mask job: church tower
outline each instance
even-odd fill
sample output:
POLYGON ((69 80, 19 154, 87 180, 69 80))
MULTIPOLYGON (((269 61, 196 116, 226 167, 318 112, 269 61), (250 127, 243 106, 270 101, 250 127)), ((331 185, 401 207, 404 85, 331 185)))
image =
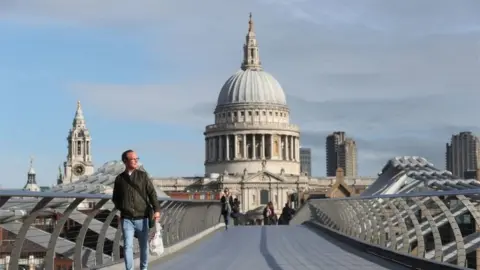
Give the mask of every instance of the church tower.
POLYGON ((33 167, 33 157, 31 157, 30 162, 30 166, 29 170, 27 174, 27 182, 23 189, 24 190, 29 191, 33 191, 37 192, 40 191, 40 187, 37 185, 36 180, 36 175, 35 171, 33 167))
POLYGON ((64 164, 64 172, 63 183, 71 183, 77 181, 82 175, 89 175, 94 173, 94 169, 91 152, 91 137, 88 129, 87 128, 80 101, 78 101, 76 113, 72 124, 72 128, 69 130, 69 134, 67 138, 68 144, 68 151, 67 160, 64 164))

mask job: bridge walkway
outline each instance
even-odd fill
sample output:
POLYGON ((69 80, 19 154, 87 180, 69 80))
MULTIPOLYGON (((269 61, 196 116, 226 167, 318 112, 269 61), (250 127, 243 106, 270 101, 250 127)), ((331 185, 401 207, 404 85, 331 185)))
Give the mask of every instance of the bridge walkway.
POLYGON ((207 270, 216 269, 233 270, 248 269, 263 270, 272 269, 276 270, 327 269, 345 270, 372 269, 409 269, 405 267, 353 248, 344 243, 340 243, 323 233, 303 225, 293 225, 291 226, 247 226, 231 227, 226 231, 222 228, 211 236, 179 252, 156 261, 149 269, 164 269, 175 270, 192 269, 207 270))

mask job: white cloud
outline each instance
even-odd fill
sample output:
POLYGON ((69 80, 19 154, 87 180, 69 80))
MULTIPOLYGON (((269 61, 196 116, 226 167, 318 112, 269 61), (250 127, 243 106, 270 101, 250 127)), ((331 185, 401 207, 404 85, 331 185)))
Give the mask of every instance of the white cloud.
MULTIPOLYGON (((388 155, 399 154, 423 154, 443 166, 444 144, 452 133, 466 128, 475 130, 476 105, 480 100, 480 65, 479 61, 480 21, 480 1, 464 1, 460 4, 450 1, 342 1, 338 0, 270 1, 233 1, 215 0, 141 1, 82 1, 82 3, 46 0, 27 5, 10 2, 5 7, 11 18, 40 17, 73 22, 89 27, 104 26, 138 30, 147 29, 153 59, 168 52, 169 59, 181 73, 178 82, 171 85, 117 85, 115 81, 103 86, 95 82, 74 83, 73 90, 82 99, 113 117, 120 114, 149 121, 170 122, 199 127, 213 122, 212 110, 222 83, 239 67, 248 12, 253 10, 263 66, 276 77, 290 96, 289 100, 294 121, 307 133, 304 144, 313 146, 315 152, 323 151, 325 132, 344 129, 357 140, 361 152, 360 171, 365 174, 377 172, 388 155), (142 106, 127 106, 132 100, 142 106)), ((316 173, 323 173, 324 162, 318 161, 316 173)))

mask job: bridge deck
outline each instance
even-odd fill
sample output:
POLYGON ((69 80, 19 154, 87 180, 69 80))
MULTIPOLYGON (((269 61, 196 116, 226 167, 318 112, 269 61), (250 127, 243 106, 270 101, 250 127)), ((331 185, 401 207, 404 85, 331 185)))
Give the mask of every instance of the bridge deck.
POLYGON ((408 269, 366 253, 354 249, 343 243, 339 243, 329 236, 322 233, 301 225, 292 226, 251 226, 233 227, 226 231, 220 231, 208 238, 191 247, 186 248, 183 252, 157 261, 150 269, 167 269, 171 270, 196 269, 202 270, 219 269, 234 270, 239 269, 251 269, 260 270, 273 269, 277 270, 324 269, 350 270, 367 269, 408 269))

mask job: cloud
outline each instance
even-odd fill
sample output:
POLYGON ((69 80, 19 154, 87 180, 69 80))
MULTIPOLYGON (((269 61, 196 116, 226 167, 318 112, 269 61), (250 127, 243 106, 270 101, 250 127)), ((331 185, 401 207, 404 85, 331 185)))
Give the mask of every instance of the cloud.
MULTIPOLYGON (((113 81, 107 85, 94 82, 72 82, 71 90, 86 103, 108 116, 127 115, 133 119, 192 126, 200 128, 213 122, 213 110, 220 87, 239 67, 248 11, 253 11, 260 48, 260 53, 265 69, 278 79, 287 93, 293 121, 303 129, 302 144, 313 147, 316 156, 321 157, 324 150, 325 135, 334 130, 344 130, 357 141, 360 155, 359 165, 361 174, 371 175, 381 169, 386 158, 395 155, 423 155, 433 160, 439 167, 443 167, 444 146, 452 133, 464 130, 478 131, 474 118, 477 113, 476 105, 480 100, 480 50, 480 2, 475 0, 458 3, 440 0, 410 1, 380 1, 298 0, 228 1, 220 0, 142 1, 141 5, 131 1, 84 1, 77 3, 54 0, 46 0, 27 5, 11 1, 5 6, 10 18, 48 18, 52 20, 69 21, 85 27, 109 27, 129 31, 133 29, 146 35, 145 48, 151 51, 153 62, 166 58, 176 72, 176 80, 167 84, 162 82, 145 85, 120 85, 113 81), (127 106, 130 102, 143 106, 127 106)), ((314 166, 316 174, 324 174, 324 160, 318 160, 314 166)))

